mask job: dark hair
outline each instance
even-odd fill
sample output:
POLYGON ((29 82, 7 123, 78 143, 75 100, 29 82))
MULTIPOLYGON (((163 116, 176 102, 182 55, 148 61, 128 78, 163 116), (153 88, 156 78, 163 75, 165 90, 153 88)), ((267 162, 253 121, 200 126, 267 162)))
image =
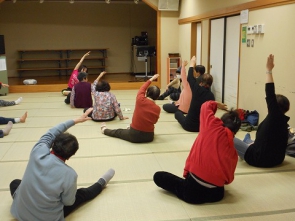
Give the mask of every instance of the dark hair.
POLYGON ((80 82, 84 80, 82 79, 86 79, 88 74, 85 72, 80 72, 77 77, 80 82))
POLYGON ((283 95, 277 94, 276 97, 277 102, 281 111, 285 114, 288 110, 289 111, 290 106, 290 102, 289 102, 288 98, 283 95))
POLYGON ((212 75, 208 74, 204 74, 199 77, 201 77, 200 84, 201 82, 202 86, 207 87, 209 88, 209 86, 210 88, 213 82, 213 79, 212 75))
POLYGON ((84 72, 88 73, 88 69, 86 65, 81 65, 78 70, 79 72, 83 71, 81 70, 86 68, 86 72, 85 70, 84 72))
POLYGON ((229 128, 235 135, 240 128, 241 124, 241 119, 239 117, 238 111, 232 109, 226 113, 222 115, 221 119, 223 122, 223 126, 229 128))
POLYGON ((158 99, 160 94, 160 90, 159 87, 158 87, 154 85, 152 86, 151 86, 147 89, 146 96, 154 100, 157 100, 158 99))
POLYGON ((205 68, 203 65, 196 65, 195 67, 195 71, 199 73, 201 74, 199 75, 203 75, 204 74, 206 69, 205 68))
POLYGON ((73 155, 74 155, 79 148, 79 144, 75 136, 72 135, 68 133, 63 133, 58 135, 57 135, 53 144, 52 145, 52 150, 53 150, 55 154, 63 158, 64 159, 68 159, 73 155))
POLYGON ((103 80, 104 81, 99 81, 96 86, 96 91, 101 92, 110 91, 111 88, 109 83, 108 82, 103 80))

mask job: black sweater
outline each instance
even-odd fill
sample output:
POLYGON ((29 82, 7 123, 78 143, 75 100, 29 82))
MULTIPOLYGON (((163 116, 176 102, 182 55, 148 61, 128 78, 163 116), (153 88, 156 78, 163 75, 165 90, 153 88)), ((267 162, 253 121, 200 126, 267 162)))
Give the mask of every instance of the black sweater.
POLYGON ((191 129, 188 131, 199 132, 200 116, 200 112, 202 104, 210 100, 215 100, 215 98, 213 94, 209 89, 199 85, 199 81, 197 81, 193 75, 193 67, 190 67, 188 73, 188 77, 187 79, 189 83, 192 93, 192 98, 189 110, 185 120, 186 122, 187 127, 191 129))
POLYGON ((287 144, 288 136, 288 122, 290 118, 284 115, 281 110, 280 110, 276 99, 274 83, 267 83, 265 87, 266 95, 266 99, 268 111, 268 114, 264 120, 260 124, 256 133, 256 138, 253 144, 249 146, 245 154, 245 161, 250 165, 258 167, 273 167, 279 165, 284 161, 287 144))

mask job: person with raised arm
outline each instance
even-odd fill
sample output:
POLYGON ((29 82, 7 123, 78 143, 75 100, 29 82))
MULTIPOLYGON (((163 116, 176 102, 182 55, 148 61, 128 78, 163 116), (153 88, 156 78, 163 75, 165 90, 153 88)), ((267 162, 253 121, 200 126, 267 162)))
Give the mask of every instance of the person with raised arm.
POLYGON ((241 121, 237 112, 232 110, 225 113, 221 118, 215 117, 215 115, 217 108, 226 109, 226 105, 215 101, 207 101, 201 106, 200 119, 200 131, 192 146, 186 161, 182 178, 168 172, 160 171, 155 173, 153 179, 156 185, 174 194, 180 199, 188 203, 194 204, 211 203, 222 200, 224 196, 224 186, 230 184, 234 179, 234 174, 238 160, 238 156, 233 143, 233 139, 241 124, 241 121))
POLYGON ((270 54, 267 58, 266 67, 266 82, 265 86, 266 100, 267 105, 268 113, 264 120, 260 123, 256 132, 256 138, 253 142, 249 133, 247 133, 243 141, 237 138, 234 139, 234 144, 240 158, 245 161, 250 165, 257 167, 262 167, 266 168, 273 167, 279 165, 283 162, 285 158, 285 154, 287 146, 288 138, 288 126, 289 128, 288 122, 290 118, 284 114, 290 109, 290 103, 287 97, 283 95, 279 94, 275 94, 275 86, 272 72, 274 67, 274 55, 270 54))
POLYGON ((159 118, 161 109, 155 102, 158 98, 160 94, 160 90, 156 85, 150 86, 151 83, 159 77, 159 74, 155 74, 155 75, 144 83, 139 90, 137 94, 135 108, 130 127, 127 129, 118 129, 112 130, 107 128, 105 123, 102 123, 101 128, 101 132, 105 135, 118 138, 134 143, 145 143, 153 141, 154 137, 154 131, 155 125, 159 118))
POLYGON ((200 112, 202 104, 210 100, 215 100, 214 94, 210 90, 213 81, 213 77, 209 74, 203 74, 197 78, 200 78, 200 82, 195 78, 194 74, 194 70, 196 66, 196 58, 194 55, 191 59, 190 64, 187 80, 189 84, 192 93, 192 97, 190 105, 186 117, 183 112, 179 110, 174 113, 175 118, 180 124, 184 130, 191 132, 199 132, 200 118, 200 112))
MULTIPOLYGON (((93 110, 90 114, 89 117, 91 117, 93 121, 100 122, 109 121, 113 120, 118 116, 120 120, 130 119, 128 117, 124 117, 119 104, 114 94, 110 92, 111 86, 110 88, 110 84, 106 81, 100 79, 108 72, 102 71, 97 78, 93 83, 91 87, 94 102, 93 106, 93 110)), ((86 110, 88 109, 84 109, 84 113, 86 110)))
POLYGON ((22 180, 16 179, 10 183, 10 191, 13 201, 11 208, 11 214, 18 220, 36 220, 41 221, 56 220, 63 221, 66 216, 83 204, 93 199, 100 194, 103 189, 115 174, 114 170, 110 169, 104 174, 90 187, 77 189, 77 172, 65 163, 76 153, 79 148, 79 144, 75 136, 65 132, 71 127, 79 123, 82 123, 90 119, 87 115, 93 110, 90 109, 81 116, 73 120, 69 120, 50 129, 40 139, 34 146, 30 154, 29 160, 24 174, 22 180))
POLYGON ((89 56, 91 51, 90 51, 85 54, 84 54, 80 60, 76 65, 72 73, 68 82, 68 87, 67 89, 63 89, 62 92, 63 95, 68 96, 75 84, 79 83, 78 76, 79 72, 83 72, 88 73, 88 69, 87 66, 83 65, 82 64, 84 60, 87 56, 89 56))

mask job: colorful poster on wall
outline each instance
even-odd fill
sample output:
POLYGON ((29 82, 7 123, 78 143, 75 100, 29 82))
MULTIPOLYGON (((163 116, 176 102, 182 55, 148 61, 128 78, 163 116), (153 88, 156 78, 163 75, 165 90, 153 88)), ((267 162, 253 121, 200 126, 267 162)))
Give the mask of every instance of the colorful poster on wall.
POLYGON ((246 43, 247 37, 246 38, 247 34, 247 26, 243 26, 242 29, 242 36, 241 34, 242 38, 242 43, 246 43))

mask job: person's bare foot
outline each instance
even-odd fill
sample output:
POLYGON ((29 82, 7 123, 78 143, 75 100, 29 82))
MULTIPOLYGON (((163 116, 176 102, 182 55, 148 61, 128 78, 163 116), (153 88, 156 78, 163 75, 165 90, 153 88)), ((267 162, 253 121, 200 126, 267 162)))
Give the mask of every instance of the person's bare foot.
POLYGON ((101 125, 101 130, 102 134, 104 134, 104 130, 108 127, 106 127, 106 123, 104 121, 101 125))
POLYGON ((23 123, 26 121, 27 116, 27 112, 25 112, 25 114, 21 117, 20 118, 20 122, 23 123))

